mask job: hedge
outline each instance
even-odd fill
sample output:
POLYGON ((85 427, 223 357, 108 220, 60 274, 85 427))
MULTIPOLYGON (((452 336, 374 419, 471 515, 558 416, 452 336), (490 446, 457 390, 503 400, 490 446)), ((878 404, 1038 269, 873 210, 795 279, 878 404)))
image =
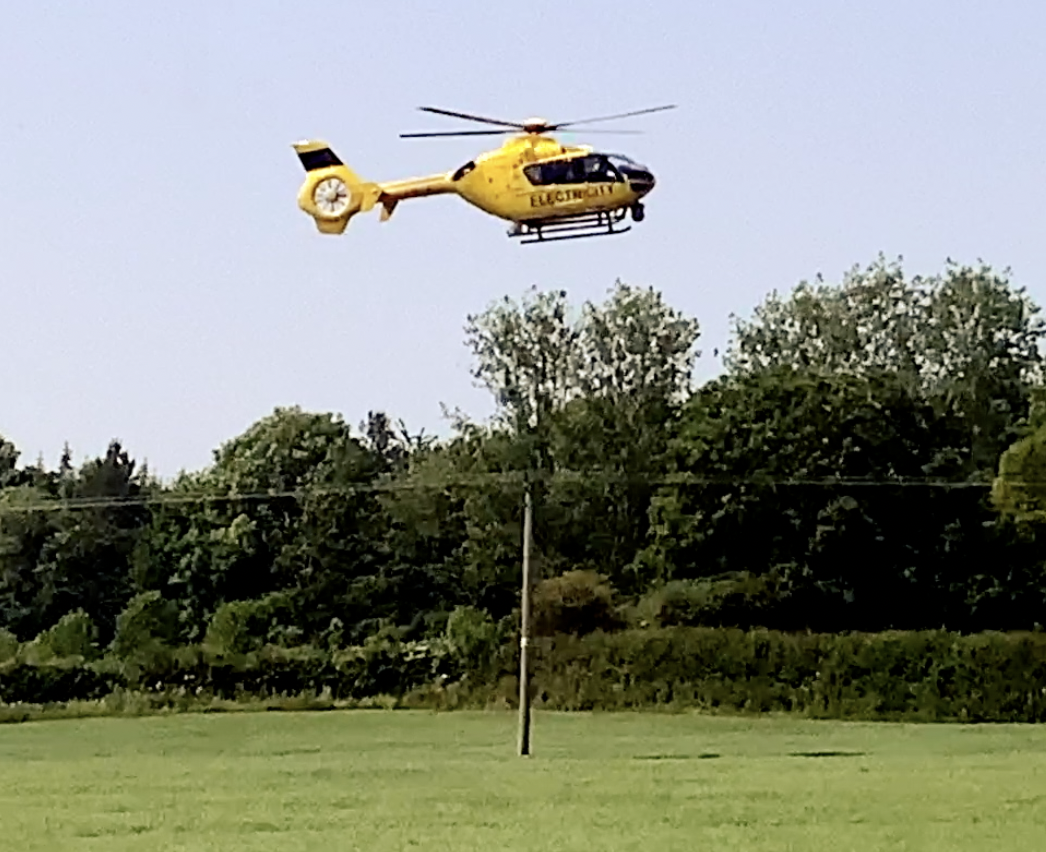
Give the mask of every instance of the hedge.
MULTIPOLYGON (((769 631, 710 628, 669 628, 572 637, 564 636, 538 643, 534 679, 537 703, 549 709, 577 710, 642 708, 656 705, 736 712, 791 712, 815 717, 921 721, 1046 722, 1046 635, 1037 633, 960 635, 941 631, 864 634, 792 634, 769 631)), ((503 668, 499 690, 508 699, 515 681, 510 665, 503 668)))
MULTIPOLYGON (((1046 634, 959 634, 940 632, 861 634, 791 634, 770 631, 683 627, 554 637, 537 641, 534 659, 535 702, 540 708, 568 710, 616 710, 659 706, 731 712, 790 712, 814 717, 925 721, 1046 722, 1046 634)), ((138 659, 87 662, 80 658, 38 664, 18 658, 0 666, 0 702, 43 704, 98 698, 117 690, 211 696, 224 699, 311 695, 348 699, 416 694, 437 705, 515 703, 518 646, 509 642, 482 669, 466 672, 444 644, 386 642, 345 650, 267 647, 256 653, 216 656, 199 647, 163 649, 138 659)))
POLYGON ((331 652, 309 647, 287 649, 269 645, 257 653, 215 655, 200 646, 152 649, 147 656, 125 660, 108 659, 92 662, 77 658, 40 663, 20 658, 0 666, 0 704, 46 704, 98 699, 119 689, 152 693, 172 693, 230 699, 326 694, 335 699, 356 699, 384 695, 402 695, 455 670, 440 648, 417 643, 383 643, 377 646, 331 652))

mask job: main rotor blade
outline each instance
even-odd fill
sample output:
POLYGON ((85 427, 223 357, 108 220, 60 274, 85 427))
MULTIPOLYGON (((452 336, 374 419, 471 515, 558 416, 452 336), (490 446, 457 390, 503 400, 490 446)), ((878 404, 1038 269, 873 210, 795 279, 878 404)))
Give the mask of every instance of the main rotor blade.
POLYGON ((553 128, 553 132, 574 133, 583 133, 587 135, 591 133, 598 134, 629 135, 642 135, 645 131, 624 129, 584 129, 576 130, 566 129, 560 130, 553 128))
POLYGON ((487 118, 479 116, 429 107, 419 107, 419 110, 432 113, 478 122, 522 129, 525 128, 523 124, 487 118))
POLYGON ((506 130, 488 130, 466 131, 430 132, 408 133, 401 133, 399 137, 404 138, 438 137, 459 136, 484 136, 503 135, 518 132, 515 130, 506 130))
POLYGON ((629 117, 661 111, 676 108, 676 105, 666 105, 661 107, 650 108, 616 115, 612 115, 565 122, 554 124, 549 126, 548 130, 556 130, 567 127, 577 125, 629 117))

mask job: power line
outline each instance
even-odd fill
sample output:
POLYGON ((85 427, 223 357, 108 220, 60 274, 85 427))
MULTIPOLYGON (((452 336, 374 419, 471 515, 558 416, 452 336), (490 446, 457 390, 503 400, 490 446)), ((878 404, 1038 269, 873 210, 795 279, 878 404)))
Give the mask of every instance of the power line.
POLYGON ((0 512, 23 512, 132 507, 151 505, 175 505, 232 502, 260 502, 287 499, 302 500, 314 497, 333 496, 353 496, 361 494, 403 491, 436 490, 502 482, 523 482, 523 473, 515 474, 487 474, 476 477, 462 477, 435 482, 397 482, 371 483, 331 487, 317 486, 301 489, 274 489, 243 492, 232 490, 223 493, 201 492, 142 494, 131 496, 107 496, 31 500, 21 503, 0 504, 0 512))
MULTIPOLYGON (((329 496, 351 496, 409 491, 436 491, 501 484, 523 486, 527 478, 524 470, 486 473, 427 481, 409 477, 388 481, 336 486, 311 486, 306 488, 213 492, 164 492, 133 495, 29 499, 24 502, 0 501, 0 513, 21 513, 175 505, 292 500, 298 501, 329 496)), ((696 486, 788 488, 799 487, 890 488, 921 488, 951 490, 990 489, 992 482, 932 478, 898 477, 887 479, 872 479, 857 477, 831 477, 712 476, 683 473, 652 476, 618 475, 605 471, 561 470, 542 478, 551 483, 598 485, 639 485, 658 488, 696 486)), ((1009 480, 1010 485, 1046 487, 1046 482, 1009 480)), ((16 494, 18 489, 9 489, 8 495, 16 494)))

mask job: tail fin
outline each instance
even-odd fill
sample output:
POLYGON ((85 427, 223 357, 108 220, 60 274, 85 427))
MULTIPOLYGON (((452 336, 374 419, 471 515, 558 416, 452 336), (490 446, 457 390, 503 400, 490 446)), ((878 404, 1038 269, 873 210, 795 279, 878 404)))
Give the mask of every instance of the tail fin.
POLYGON ((364 182, 342 162, 326 142, 321 140, 297 142, 293 146, 306 173, 306 178, 298 194, 298 205, 303 211, 312 216, 319 230, 324 233, 337 234, 344 232, 350 218, 357 213, 372 209, 381 195, 380 187, 374 183, 364 182))

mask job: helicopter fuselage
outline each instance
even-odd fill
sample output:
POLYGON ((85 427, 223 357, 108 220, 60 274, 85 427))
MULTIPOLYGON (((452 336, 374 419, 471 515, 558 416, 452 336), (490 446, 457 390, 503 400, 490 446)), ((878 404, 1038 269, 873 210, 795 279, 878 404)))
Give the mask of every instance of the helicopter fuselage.
POLYGON ((586 146, 563 146, 547 136, 527 136, 509 140, 501 148, 478 157, 450 175, 450 183, 463 199, 491 215, 517 223, 550 220, 586 213, 632 207, 653 188, 654 179, 648 170, 619 155, 601 154, 586 146))
POLYGON ((321 232, 341 234, 353 214, 382 205, 382 220, 388 219, 402 199, 454 193, 486 213, 514 223, 519 228, 539 228, 545 224, 578 221, 620 221, 630 208, 637 222, 642 218, 641 200, 656 183, 650 170, 625 156, 598 152, 589 146, 565 146, 543 134, 531 133, 510 138, 501 147, 476 157, 453 172, 403 180, 375 183, 363 182, 343 164, 324 141, 304 142, 295 146, 308 174, 299 194, 299 206, 314 219, 321 232))

